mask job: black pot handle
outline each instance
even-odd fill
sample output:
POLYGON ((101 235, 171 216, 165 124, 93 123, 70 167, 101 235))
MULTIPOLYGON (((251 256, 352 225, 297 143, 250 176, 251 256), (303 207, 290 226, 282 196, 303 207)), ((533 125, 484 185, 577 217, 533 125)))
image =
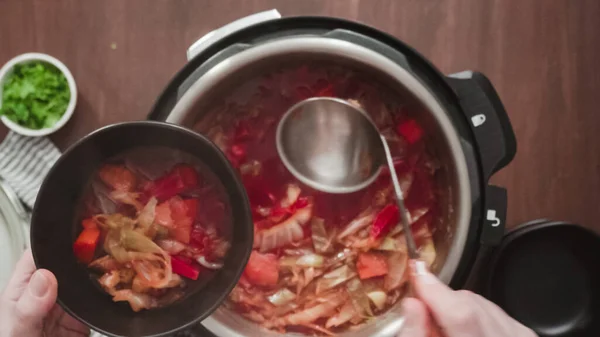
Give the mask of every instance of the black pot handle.
POLYGON ((486 76, 478 72, 467 71, 451 75, 446 79, 456 93, 463 111, 466 116, 476 141, 482 161, 482 170, 486 181, 496 172, 508 164, 514 157, 516 153, 516 139, 509 118, 497 93, 486 76))

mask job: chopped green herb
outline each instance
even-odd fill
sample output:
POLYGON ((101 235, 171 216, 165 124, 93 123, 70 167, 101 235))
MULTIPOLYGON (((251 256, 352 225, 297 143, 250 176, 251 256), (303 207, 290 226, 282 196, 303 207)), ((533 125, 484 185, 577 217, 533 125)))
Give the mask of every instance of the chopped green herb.
POLYGON ((2 93, 2 105, 0 109, 0 115, 4 115, 19 125, 32 129, 41 129, 51 127, 63 116, 69 103, 71 93, 65 76, 53 65, 43 62, 35 62, 26 64, 20 64, 15 66, 12 73, 5 80, 2 93))

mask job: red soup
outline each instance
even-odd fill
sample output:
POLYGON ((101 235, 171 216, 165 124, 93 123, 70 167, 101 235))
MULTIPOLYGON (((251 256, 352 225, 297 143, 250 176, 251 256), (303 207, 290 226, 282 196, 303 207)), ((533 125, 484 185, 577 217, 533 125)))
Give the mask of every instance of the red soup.
POLYGON ((228 306, 248 319, 270 329, 282 332, 300 332, 308 334, 333 334, 360 324, 384 312, 399 301, 405 295, 407 252, 395 204, 389 172, 383 171, 377 181, 365 190, 345 195, 335 195, 319 192, 301 184, 286 169, 276 153, 275 138, 276 125, 287 108, 303 99, 320 96, 338 97, 351 100, 364 107, 389 142, 395 161, 395 168, 407 197, 406 203, 410 213, 413 231, 423 258, 431 265, 436 257, 430 225, 438 213, 436 175, 438 164, 428 152, 422 128, 408 113, 408 109, 401 97, 357 73, 332 66, 300 66, 271 72, 243 84, 208 110, 194 126, 194 130, 208 135, 227 155, 242 177, 252 206, 255 232, 254 249, 242 278, 229 297, 228 306))
POLYGON ((122 301, 128 302, 133 311, 161 307, 172 303, 181 297, 191 281, 207 281, 215 270, 221 269, 223 260, 229 248, 228 236, 229 214, 224 190, 214 175, 204 166, 185 154, 166 149, 137 149, 104 164, 95 175, 85 196, 81 224, 81 231, 73 245, 74 254, 80 262, 86 265, 103 290, 111 296, 115 302, 122 301))

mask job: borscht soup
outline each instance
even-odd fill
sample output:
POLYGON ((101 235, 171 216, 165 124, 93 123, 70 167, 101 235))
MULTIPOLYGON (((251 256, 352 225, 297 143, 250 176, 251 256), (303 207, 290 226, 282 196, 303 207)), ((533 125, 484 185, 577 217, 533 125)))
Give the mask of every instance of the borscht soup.
POLYGON ((423 259, 435 270, 437 249, 434 238, 439 223, 443 223, 442 197, 444 193, 440 178, 440 163, 428 143, 428 137, 406 98, 361 72, 337 65, 320 63, 300 63, 273 70, 229 86, 224 95, 217 95, 198 113, 192 129, 207 136, 217 144, 240 174, 252 207, 254 226, 254 248, 242 277, 230 295, 226 308, 267 329, 282 333, 293 332, 311 335, 330 335, 357 328, 385 313, 405 296, 407 291, 407 251, 389 173, 385 168, 374 183, 363 190, 349 194, 330 194, 316 191, 301 183, 290 174, 278 156, 275 143, 275 134, 279 120, 289 107, 304 99, 312 97, 335 97, 345 99, 364 108, 389 143, 409 211, 412 231, 423 259))
POLYGON ((231 223, 228 200, 224 188, 211 171, 196 159, 182 152, 165 148, 137 148, 105 162, 93 176, 83 198, 77 237, 73 245, 73 251, 78 261, 86 267, 101 289, 115 301, 128 303, 133 311, 163 307, 183 298, 187 292, 202 286, 223 266, 224 259, 230 247, 231 223))

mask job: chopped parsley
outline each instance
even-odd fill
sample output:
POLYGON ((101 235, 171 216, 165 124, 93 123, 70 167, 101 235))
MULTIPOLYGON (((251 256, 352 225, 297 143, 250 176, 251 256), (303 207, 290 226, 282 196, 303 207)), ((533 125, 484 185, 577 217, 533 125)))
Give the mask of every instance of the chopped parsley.
POLYGON ((2 92, 2 104, 0 108, 0 115, 4 115, 19 125, 32 129, 41 129, 51 127, 63 116, 69 103, 71 94, 67 80, 60 70, 52 65, 45 62, 33 62, 25 64, 19 64, 14 67, 12 73, 6 77, 2 92))

